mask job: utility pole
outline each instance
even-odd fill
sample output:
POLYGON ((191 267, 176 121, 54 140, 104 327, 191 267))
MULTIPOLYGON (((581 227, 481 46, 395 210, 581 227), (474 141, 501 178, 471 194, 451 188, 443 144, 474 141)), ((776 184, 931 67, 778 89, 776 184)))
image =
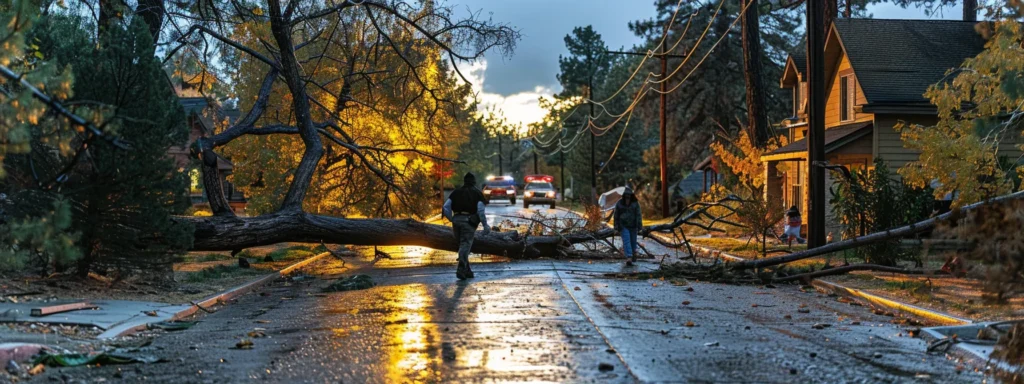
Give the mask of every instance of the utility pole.
MULTIPOLYGON (((659 120, 659 143, 660 155, 659 159, 660 167, 662 213, 663 217, 669 217, 668 175, 667 168, 667 78, 668 74, 667 69, 667 58, 685 58, 685 55, 670 54, 664 51, 664 47, 662 47, 662 52, 653 54, 660 58, 661 72, 659 120)), ((614 51, 608 51, 605 53, 614 54, 619 54, 643 56, 647 55, 646 53, 614 51)))
POLYGON ((501 138, 501 134, 500 132, 497 134, 498 138, 498 153, 499 171, 498 176, 503 176, 504 174, 503 170, 502 149, 501 138))
POLYGON ((807 28, 808 40, 807 45, 808 89, 808 101, 809 105, 808 116, 808 174, 809 178, 808 235, 808 249, 825 245, 825 153, 824 149, 825 121, 825 82, 824 59, 825 19, 828 6, 823 3, 827 1, 807 1, 807 28))
POLYGON ((588 92, 589 116, 587 129, 590 130, 591 135, 590 139, 591 169, 591 174, 592 190, 591 196, 594 203, 596 203, 597 193, 596 164, 595 149, 595 134, 591 126, 591 121, 594 116, 593 91, 593 74, 592 72, 588 82, 588 92))
POLYGON ((667 114, 667 57, 662 54, 660 58, 661 64, 660 101, 659 120, 660 118, 659 127, 660 155, 659 161, 660 165, 661 193, 662 217, 669 217, 669 209, 667 163, 667 136, 666 132, 667 114))
POLYGON ((560 146, 559 152, 560 174, 559 182, 560 190, 563 202, 565 198, 565 189, 564 180, 565 182, 564 173, 564 150, 561 149, 561 139, 559 139, 559 148, 560 146))

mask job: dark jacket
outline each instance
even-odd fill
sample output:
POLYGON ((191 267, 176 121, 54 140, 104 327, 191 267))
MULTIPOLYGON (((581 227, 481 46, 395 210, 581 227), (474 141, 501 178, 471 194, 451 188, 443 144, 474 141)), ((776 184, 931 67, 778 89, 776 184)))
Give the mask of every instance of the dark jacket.
MULTIPOLYGON (((615 206, 613 215, 615 230, 621 230, 624 228, 629 229, 638 229, 642 227, 642 216, 641 207, 633 196, 629 205, 625 204, 624 198, 619 200, 615 206)), ((633 191, 627 187, 623 196, 629 195, 634 196, 633 191)))

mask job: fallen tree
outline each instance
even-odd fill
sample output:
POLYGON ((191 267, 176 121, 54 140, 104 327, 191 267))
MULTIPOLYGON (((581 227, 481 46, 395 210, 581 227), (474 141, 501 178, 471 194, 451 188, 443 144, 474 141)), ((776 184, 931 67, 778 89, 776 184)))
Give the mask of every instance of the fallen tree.
POLYGON ((819 247, 782 256, 731 263, 730 267, 735 270, 740 270, 771 267, 830 253, 854 248, 869 244, 915 235, 933 230, 940 223, 962 217, 971 212, 990 205, 1024 198, 1024 191, 1014 193, 997 197, 984 201, 964 206, 946 213, 909 225, 833 243, 819 247))
MULTIPOLYGON (((286 211, 272 214, 245 218, 225 215, 201 218, 179 218, 195 226, 194 250, 203 251, 236 250, 285 242, 329 243, 355 245, 401 245, 420 246, 443 250, 458 251, 458 246, 450 227, 426 223, 411 219, 351 219, 316 215, 298 211, 286 211)), ((500 255, 517 258, 529 258, 545 256, 568 256, 590 254, 583 251, 574 250, 571 245, 611 238, 615 234, 613 229, 604 229, 594 232, 582 231, 554 236, 523 236, 516 232, 493 232, 487 235, 478 234, 473 244, 473 253, 500 255)))

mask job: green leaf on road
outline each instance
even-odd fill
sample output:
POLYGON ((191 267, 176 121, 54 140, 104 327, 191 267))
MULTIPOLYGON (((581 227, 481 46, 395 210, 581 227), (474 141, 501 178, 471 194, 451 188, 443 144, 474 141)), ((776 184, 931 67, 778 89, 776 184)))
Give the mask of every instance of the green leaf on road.
POLYGON ((162 361, 161 359, 153 356, 136 357, 104 353, 88 354, 80 353, 58 354, 51 354, 45 353, 32 361, 32 365, 41 364, 53 367, 70 367, 94 364, 108 365, 112 364, 151 363, 162 361))
POLYGON ((325 289, 325 291, 332 292, 369 289, 375 286, 375 284, 370 276, 363 274, 362 274, 340 279, 333 283, 325 289))

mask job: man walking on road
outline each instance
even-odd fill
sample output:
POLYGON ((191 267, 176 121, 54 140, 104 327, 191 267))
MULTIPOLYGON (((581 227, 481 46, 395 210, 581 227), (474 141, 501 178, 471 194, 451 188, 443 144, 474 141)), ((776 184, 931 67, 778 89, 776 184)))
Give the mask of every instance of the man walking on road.
POLYGON ((642 215, 641 208, 635 197, 633 190, 627 186, 624 191, 620 199, 615 206, 613 216, 615 230, 619 233, 622 239, 624 255, 628 258, 626 265, 631 267, 636 261, 636 256, 639 246, 637 242, 638 234, 642 226, 642 215))
POLYGON ((482 192, 476 188, 476 177, 471 173, 467 173, 464 177, 464 185, 452 192, 442 208, 442 213, 452 224, 454 235, 459 244, 458 259, 458 264, 456 276, 460 280, 475 277, 470 268, 468 259, 474 238, 477 226, 483 223, 483 231, 485 235, 490 233, 490 229, 486 219, 482 192))

